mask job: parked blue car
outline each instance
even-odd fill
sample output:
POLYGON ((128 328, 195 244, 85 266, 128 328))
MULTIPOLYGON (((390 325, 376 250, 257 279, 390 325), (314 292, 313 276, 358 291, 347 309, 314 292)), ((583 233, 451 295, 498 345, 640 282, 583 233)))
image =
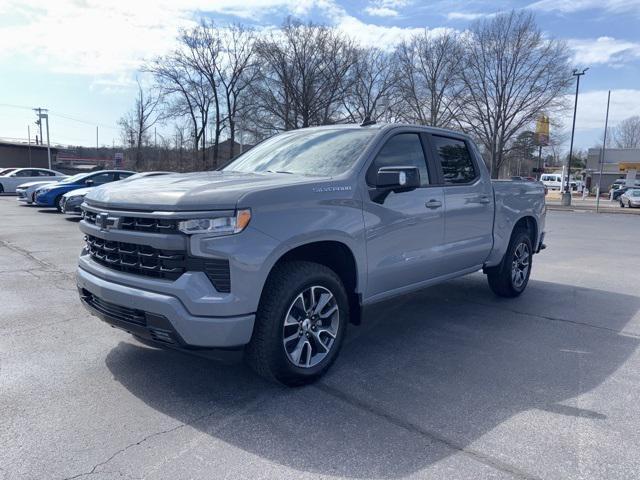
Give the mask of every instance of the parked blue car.
POLYGON ((35 193, 35 201, 38 206, 43 207, 55 207, 62 213, 62 207, 61 202, 64 194, 75 189, 90 187, 94 187, 108 183, 124 179, 136 173, 132 171, 114 170, 103 170, 99 171, 78 174, 67 178, 56 183, 45 185, 37 189, 35 193))

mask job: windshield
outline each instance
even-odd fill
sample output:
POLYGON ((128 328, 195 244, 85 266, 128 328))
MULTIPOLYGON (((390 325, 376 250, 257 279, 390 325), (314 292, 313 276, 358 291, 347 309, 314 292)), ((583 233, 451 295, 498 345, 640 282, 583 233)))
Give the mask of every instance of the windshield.
POLYGON ((58 183, 64 184, 75 183, 90 175, 91 174, 85 173, 80 173, 82 174, 77 174, 75 175, 62 180, 58 183))
POLYGON ((636 189, 631 191, 631 196, 634 197, 640 197, 640 189, 636 189))
POLYGON ((243 155, 222 170, 226 171, 253 172, 276 172, 323 176, 334 176, 346 172, 354 163, 367 144, 376 134, 377 130, 349 128, 351 129, 334 129, 302 130, 286 132, 275 136, 261 143, 243 155))
POLYGON ((17 169, 15 168, 7 168, 5 169, 0 169, 0 176, 3 176, 8 174, 17 169))

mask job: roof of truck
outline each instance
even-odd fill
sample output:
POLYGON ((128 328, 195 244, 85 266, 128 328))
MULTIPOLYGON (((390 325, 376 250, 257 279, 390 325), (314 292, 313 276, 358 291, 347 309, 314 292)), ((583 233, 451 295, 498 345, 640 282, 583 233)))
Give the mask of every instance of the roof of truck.
POLYGON ((301 128, 300 130, 337 129, 362 129, 385 130, 389 130, 397 128, 414 128, 422 130, 429 133, 445 135, 452 135, 461 136, 467 138, 472 138, 463 132, 455 130, 416 124, 402 123, 373 123, 365 125, 361 125, 356 123, 349 123, 347 124, 336 124, 301 128))

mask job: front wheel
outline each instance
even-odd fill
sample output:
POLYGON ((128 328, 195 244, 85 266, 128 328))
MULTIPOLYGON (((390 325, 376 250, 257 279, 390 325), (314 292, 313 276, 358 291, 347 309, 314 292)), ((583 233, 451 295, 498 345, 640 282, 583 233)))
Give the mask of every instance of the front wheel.
POLYGON ((63 204, 62 206, 63 199, 63 195, 59 195, 55 200, 54 203, 56 208, 59 213, 63 213, 63 204))
POLYGON ((622 200, 620 200, 619 203, 621 208, 624 208, 625 206, 622 200))
POLYGON ((504 297, 517 297, 524 291, 528 283, 531 271, 533 251, 530 237, 528 231, 523 229, 519 229, 513 232, 509 246, 505 255, 500 265, 489 270, 487 273, 488 282, 491 289, 496 295, 504 297))
POLYGON ((344 287, 336 272, 322 265, 303 261, 292 261, 276 266, 265 285, 256 317, 252 338, 245 351, 245 358, 250 367, 263 377, 291 386, 303 385, 314 381, 324 374, 335 360, 341 346, 349 318, 348 298, 344 287))

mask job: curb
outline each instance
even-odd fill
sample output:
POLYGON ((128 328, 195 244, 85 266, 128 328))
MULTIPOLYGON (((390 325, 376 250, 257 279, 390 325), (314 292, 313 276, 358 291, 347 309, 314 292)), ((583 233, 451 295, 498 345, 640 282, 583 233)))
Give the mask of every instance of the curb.
POLYGON ((619 209, 608 207, 601 208, 599 212, 596 212, 596 209, 591 207, 580 207, 574 206, 566 207, 558 205, 551 205, 547 204, 546 206, 547 210, 558 211, 584 212, 588 212, 601 214, 630 215, 640 215, 640 209, 618 208, 619 209))

